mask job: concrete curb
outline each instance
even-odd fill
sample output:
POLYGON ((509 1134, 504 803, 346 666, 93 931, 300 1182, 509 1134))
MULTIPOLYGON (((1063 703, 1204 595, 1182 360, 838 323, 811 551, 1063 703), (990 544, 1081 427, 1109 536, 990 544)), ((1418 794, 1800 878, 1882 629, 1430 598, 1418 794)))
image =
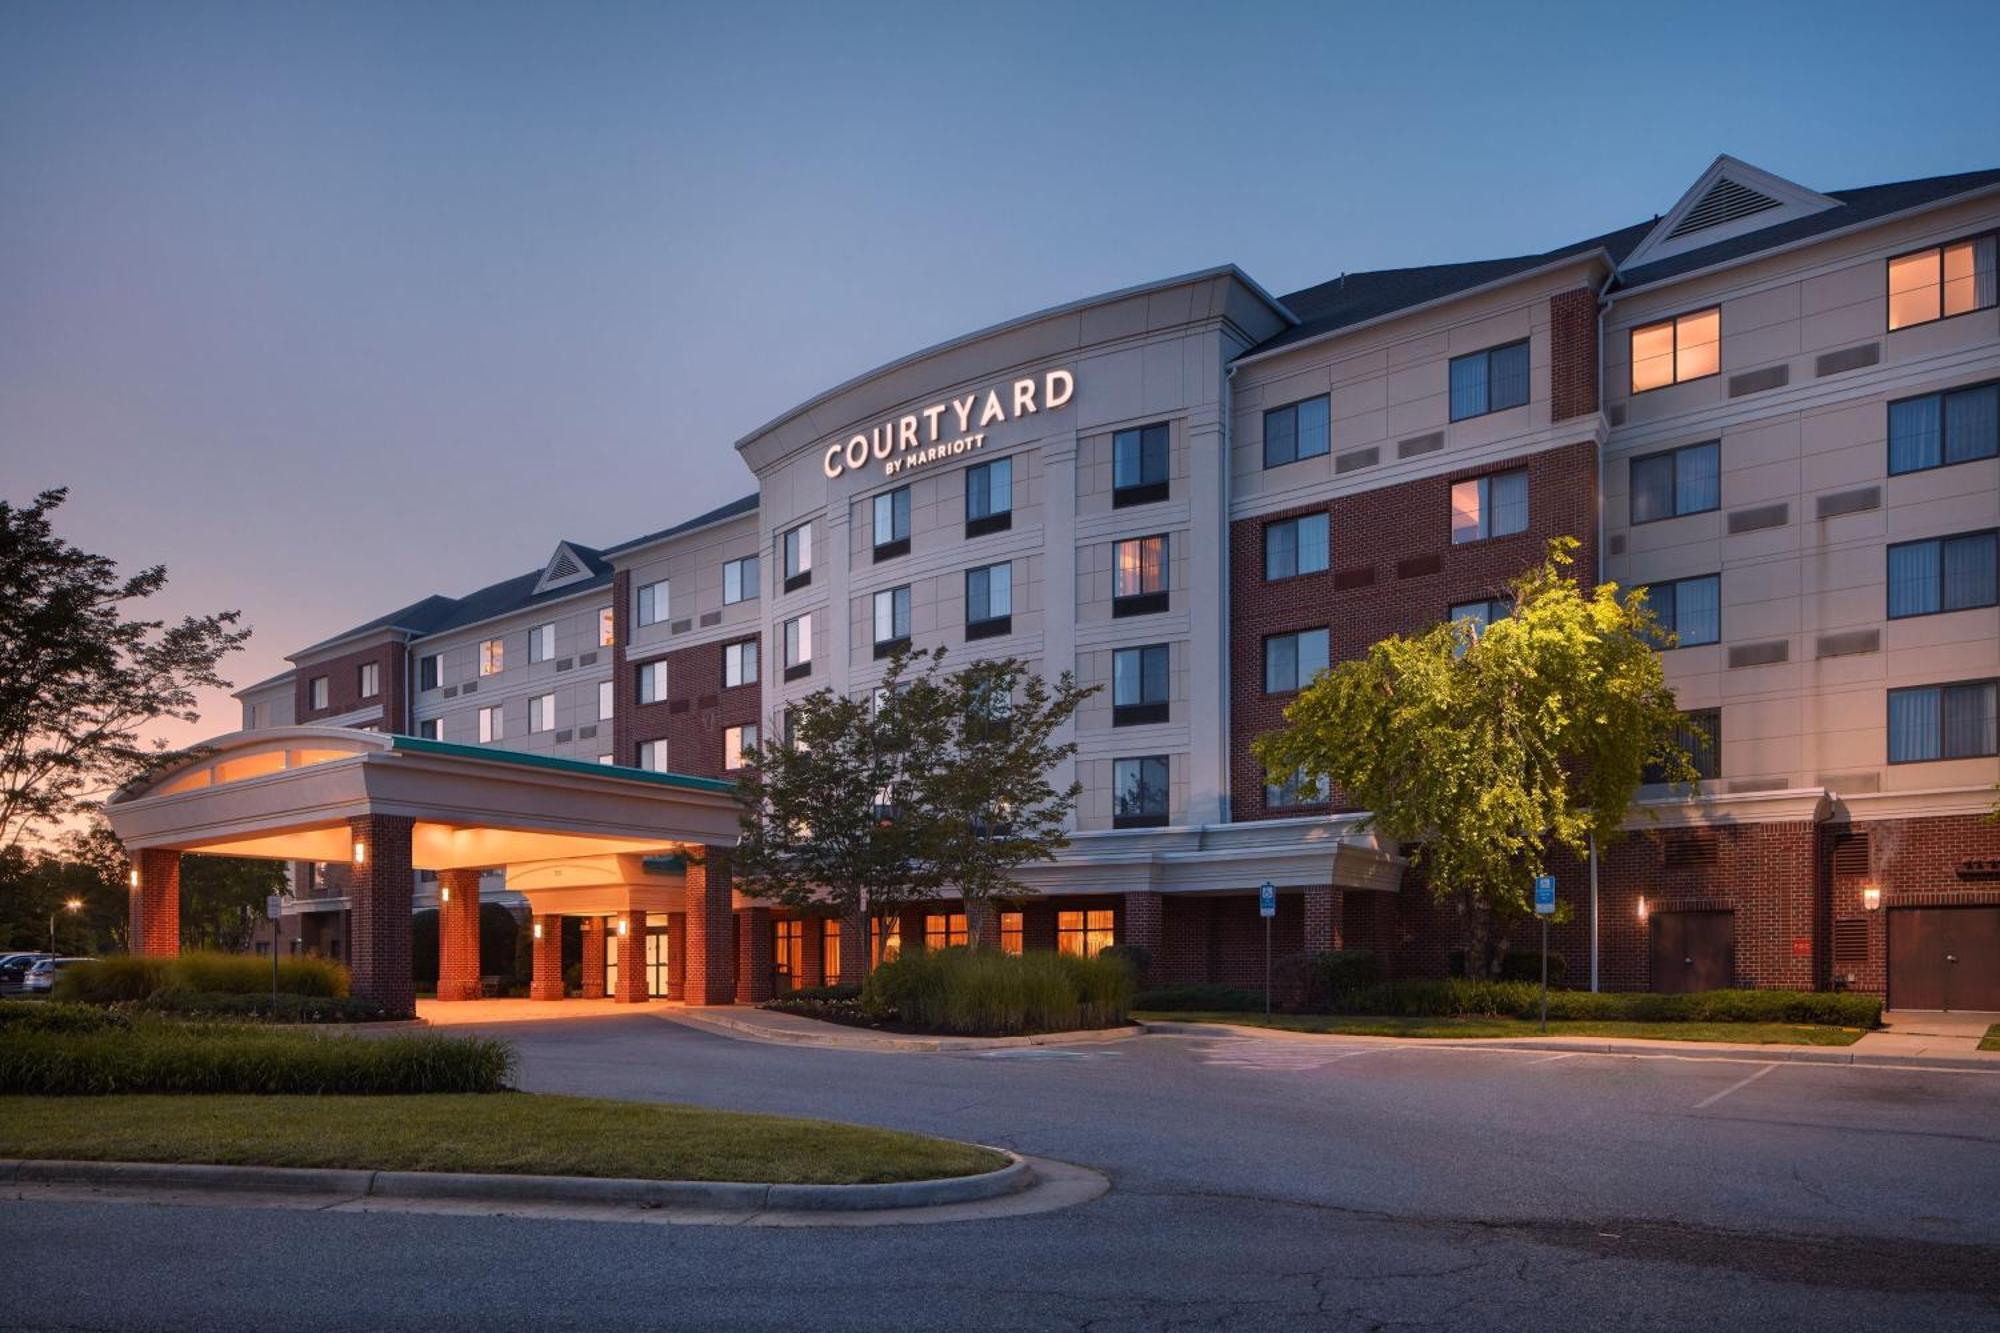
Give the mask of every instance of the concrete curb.
POLYGON ((698 1011, 661 1011, 661 1018, 725 1034, 776 1043, 841 1049, 904 1052, 929 1052, 994 1049, 1110 1042, 1130 1039, 1144 1034, 1145 1025, 1136 1023, 1116 1028, 989 1038, 930 1036, 881 1033, 808 1019, 830 1030, 826 1032, 800 1031, 739 1018, 707 1009, 698 1011))
POLYGON ((1876 1054, 1847 1048, 1775 1045, 1759 1046, 1693 1042, 1658 1042, 1603 1040, 1584 1038, 1502 1038, 1480 1039, 1406 1038, 1334 1033, 1309 1033, 1234 1024, 1146 1020, 1139 1024, 1147 1034, 1190 1035, 1222 1033, 1266 1039, 1337 1040, 1392 1049, 1506 1050, 1740 1061, 1759 1063, 1795 1063, 1953 1070, 1963 1072, 2000 1073, 2000 1058, 1876 1054))
POLYGON ((406 1199, 481 1200, 633 1207, 651 1209, 677 1207, 748 1213, 770 1210, 846 1212, 938 1206, 987 1200, 1019 1192, 1034 1182, 1032 1166, 1017 1154, 998 1149, 1010 1159, 1007 1166, 981 1175, 884 1184, 828 1185, 645 1180, 621 1178, 319 1169, 128 1162, 0 1160, 0 1183, 76 1184, 246 1192, 275 1192, 406 1199))

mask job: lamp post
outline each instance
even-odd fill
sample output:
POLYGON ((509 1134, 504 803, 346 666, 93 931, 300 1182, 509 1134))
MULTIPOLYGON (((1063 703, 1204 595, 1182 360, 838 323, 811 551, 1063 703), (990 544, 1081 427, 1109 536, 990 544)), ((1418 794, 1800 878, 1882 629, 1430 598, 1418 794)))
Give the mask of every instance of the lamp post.
MULTIPOLYGON (((56 930, 58 915, 58 910, 52 910, 50 915, 49 934, 49 953, 52 960, 56 955, 56 930)), ((61 910, 65 910, 74 915, 80 912, 83 906, 82 899, 71 897, 65 901, 61 910)))

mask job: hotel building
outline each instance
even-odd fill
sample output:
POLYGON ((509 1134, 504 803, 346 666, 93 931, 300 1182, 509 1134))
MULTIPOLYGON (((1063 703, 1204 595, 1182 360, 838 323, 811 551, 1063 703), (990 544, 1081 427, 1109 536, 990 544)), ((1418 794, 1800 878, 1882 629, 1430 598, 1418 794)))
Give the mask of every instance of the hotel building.
MULTIPOLYGON (((1457 926, 1361 813, 1332 808, 1309 783, 1269 784, 1249 750, 1318 668, 1450 617, 1503 617, 1506 587, 1559 533, 1577 537, 1582 575, 1645 587, 1680 645, 1661 655, 1690 726, 1708 737, 1698 794, 1644 787, 1625 836, 1591 864, 1552 865, 1571 913, 1552 935, 1573 983, 1594 965, 1605 988, 1854 987, 1906 1008, 2000 1008, 2000 827, 1993 824, 2000 641, 1995 535, 2000 526, 2000 170, 1823 193, 1724 156, 1660 217, 1538 254, 1353 274, 1275 297, 1233 265, 1166 279, 1025 316, 904 357, 787 410, 737 442, 748 494, 723 507, 609 546, 560 539, 545 567, 461 596, 432 596, 291 654, 292 670, 241 692, 244 728, 352 727, 544 757, 725 779, 790 702, 816 689, 869 692, 895 645, 946 646, 954 660, 1006 654, 1101 687, 1073 722, 1079 802, 1070 846, 999 920, 1007 948, 1145 947, 1154 983, 1263 983, 1259 885, 1278 886, 1275 950, 1374 949, 1392 975, 1444 975, 1456 966, 1457 926)), ((872 938, 738 897, 734 902, 735 997, 857 975, 864 950, 962 941, 964 908, 944 900, 876 924, 872 938)), ((296 935, 338 955, 348 927, 341 867, 300 874, 296 935)), ((651 993, 678 995, 680 925, 670 910, 645 917, 651 993)), ((603 925, 587 932, 585 993, 603 994, 603 925)))

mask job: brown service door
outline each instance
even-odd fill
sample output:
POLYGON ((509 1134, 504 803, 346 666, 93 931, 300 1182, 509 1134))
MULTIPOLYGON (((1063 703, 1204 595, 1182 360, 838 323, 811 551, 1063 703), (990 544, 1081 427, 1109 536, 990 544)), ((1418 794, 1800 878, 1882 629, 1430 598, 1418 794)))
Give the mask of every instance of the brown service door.
POLYGON ((1733 982, 1734 940, 1733 911, 1654 912, 1651 917, 1651 989, 1663 993, 1684 993, 1730 987, 1733 982))
POLYGON ((1894 908, 1889 915, 1889 1004, 1897 1010, 2000 1010, 2000 907, 1894 908))

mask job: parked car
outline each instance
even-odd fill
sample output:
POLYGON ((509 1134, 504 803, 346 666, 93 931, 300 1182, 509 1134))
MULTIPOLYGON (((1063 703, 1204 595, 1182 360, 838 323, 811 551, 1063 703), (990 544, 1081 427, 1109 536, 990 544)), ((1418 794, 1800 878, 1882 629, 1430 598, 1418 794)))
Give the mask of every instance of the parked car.
POLYGON ((25 991, 27 973, 33 965, 49 955, 38 952, 20 952, 0 955, 0 996, 20 995, 25 991))
POLYGON ((26 994, 46 996, 52 990, 56 977, 60 972, 80 964, 97 960, 87 957, 43 957, 30 968, 26 981, 26 994))

